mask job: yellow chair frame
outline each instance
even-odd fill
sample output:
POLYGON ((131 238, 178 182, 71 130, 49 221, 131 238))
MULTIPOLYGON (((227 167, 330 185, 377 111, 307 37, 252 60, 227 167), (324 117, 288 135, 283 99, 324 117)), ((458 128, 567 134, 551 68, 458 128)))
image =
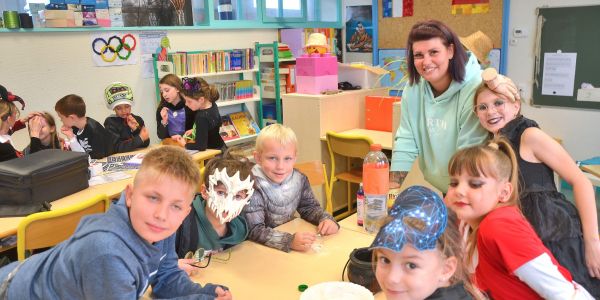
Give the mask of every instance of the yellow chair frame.
POLYGON ((326 199, 325 204, 325 210, 331 215, 333 210, 331 198, 329 192, 329 183, 327 178, 325 165, 320 161, 316 161, 311 161, 296 163, 294 167, 305 175, 306 175, 308 179, 311 186, 319 186, 324 185, 325 189, 325 195, 326 199))
POLYGON ((53 246, 69 238, 74 232, 81 218, 86 215, 97 213, 103 213, 107 211, 110 205, 108 197, 104 194, 100 194, 91 198, 71 206, 64 208, 50 211, 35 213, 24 218, 20 223, 17 230, 17 248, 18 260, 24 260, 26 250, 30 250, 49 247, 53 246))
POLYGON ((357 184, 362 182, 362 166, 358 169, 351 169, 351 159, 363 159, 370 150, 370 146, 374 142, 369 136, 350 134, 344 134, 328 131, 326 137, 331 164, 328 197, 332 199, 334 183, 340 180, 346 182, 347 188, 347 211, 336 216, 335 219, 340 220, 354 213, 355 209, 353 206, 354 198, 351 192, 351 183, 357 184), (335 154, 345 157, 345 171, 336 173, 335 154))

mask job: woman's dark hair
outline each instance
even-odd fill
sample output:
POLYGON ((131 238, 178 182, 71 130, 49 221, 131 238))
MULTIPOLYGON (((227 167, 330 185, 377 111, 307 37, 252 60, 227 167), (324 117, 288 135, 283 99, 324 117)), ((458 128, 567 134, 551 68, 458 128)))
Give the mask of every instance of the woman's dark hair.
POLYGON ((468 57, 466 52, 463 48, 458 37, 448 26, 441 22, 436 20, 430 20, 422 22, 416 23, 412 28, 409 34, 407 44, 408 57, 407 62, 409 77, 409 81, 411 85, 419 82, 420 76, 415 67, 414 62, 414 55, 412 47, 414 42, 423 41, 435 38, 440 38, 446 47, 454 46, 454 56, 450 61, 448 71, 451 77, 454 81, 461 82, 464 80, 465 72, 465 67, 468 57))

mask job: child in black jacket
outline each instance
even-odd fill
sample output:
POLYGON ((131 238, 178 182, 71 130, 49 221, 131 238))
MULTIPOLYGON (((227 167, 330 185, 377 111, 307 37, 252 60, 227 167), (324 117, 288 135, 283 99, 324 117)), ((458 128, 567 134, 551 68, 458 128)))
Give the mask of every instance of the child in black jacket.
POLYGON ((119 82, 115 82, 107 86, 105 90, 105 99, 109 108, 116 113, 110 116, 105 119, 104 126, 107 130, 118 137, 118 139, 114 147, 115 153, 119 153, 132 151, 138 148, 146 148, 149 144, 149 139, 148 132, 145 126, 142 118, 131 113, 131 107, 133 104, 133 93, 131 88, 127 85, 119 82))

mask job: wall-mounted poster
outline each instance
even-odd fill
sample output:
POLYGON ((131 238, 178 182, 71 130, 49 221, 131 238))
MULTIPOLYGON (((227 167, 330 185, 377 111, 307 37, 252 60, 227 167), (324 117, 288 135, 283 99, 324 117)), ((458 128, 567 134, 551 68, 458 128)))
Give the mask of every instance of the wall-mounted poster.
MULTIPOLYGON (((404 87, 406 83, 407 79, 406 62, 405 60, 407 52, 406 49, 379 49, 379 66, 380 66, 389 71, 389 74, 381 78, 381 86, 390 87, 390 90, 401 91, 404 87)), ((393 96, 400 96, 395 94, 393 96)))
POLYGON ((127 27, 142 26, 191 26, 200 23, 205 20, 195 20, 201 17, 197 10, 203 10, 203 1, 193 0, 122 0, 122 6, 119 11, 123 25, 127 27))
POLYGON ((367 53, 372 52, 373 44, 372 36, 373 38, 372 17, 372 5, 363 5, 361 6, 348 6, 346 13, 346 49, 350 52, 358 52, 367 53))

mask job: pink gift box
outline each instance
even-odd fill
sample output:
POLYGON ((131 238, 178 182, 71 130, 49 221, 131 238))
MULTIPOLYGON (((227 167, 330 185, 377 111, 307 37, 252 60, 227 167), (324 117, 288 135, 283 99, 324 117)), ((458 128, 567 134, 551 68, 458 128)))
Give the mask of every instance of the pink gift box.
POLYGON ((97 19, 98 25, 102 27, 111 27, 111 20, 109 19, 97 19))
POLYGON ((313 76, 296 76, 296 93, 313 94, 319 94, 324 91, 331 90, 338 90, 338 78, 337 74, 335 75, 313 76))
POLYGON ((314 76, 337 75, 338 72, 337 58, 328 53, 324 54, 311 54, 310 56, 305 54, 300 57, 296 58, 296 76, 314 76))

